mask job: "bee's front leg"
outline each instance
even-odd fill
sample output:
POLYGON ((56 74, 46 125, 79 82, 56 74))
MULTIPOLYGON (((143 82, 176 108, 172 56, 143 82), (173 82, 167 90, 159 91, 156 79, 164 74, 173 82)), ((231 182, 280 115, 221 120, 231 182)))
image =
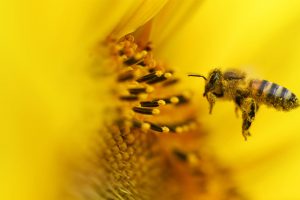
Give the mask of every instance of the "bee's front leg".
POLYGON ((254 120, 257 109, 257 105, 253 98, 244 98, 241 107, 243 114, 243 119, 242 132, 245 139, 246 140, 247 140, 247 136, 250 136, 249 127, 250 129, 251 124, 253 121, 254 120))
POLYGON ((211 114, 213 109, 214 103, 215 105, 216 98, 217 97, 213 94, 209 92, 206 96, 209 103, 209 114, 211 114))

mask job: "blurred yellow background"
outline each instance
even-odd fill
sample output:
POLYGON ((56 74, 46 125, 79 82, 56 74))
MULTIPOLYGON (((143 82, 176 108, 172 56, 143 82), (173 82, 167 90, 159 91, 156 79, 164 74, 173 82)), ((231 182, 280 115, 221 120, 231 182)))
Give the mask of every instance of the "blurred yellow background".
MULTIPOLYGON (((98 121, 101 116, 90 116, 91 112, 105 105, 94 105, 87 96, 98 88, 85 74, 85 68, 90 62, 89 51, 92 46, 107 35, 124 15, 129 11, 136 1, 98 1, 94 0, 69 2, 53 1, 20 1, 0 2, 0 64, 1 68, 0 79, 1 136, 0 143, 0 199, 56 199, 57 185, 62 177, 58 177, 59 166, 55 160, 58 153, 66 151, 75 153, 84 151, 88 132, 99 126, 98 121)), ((227 68, 234 67, 244 69, 255 78, 263 78, 277 83, 290 89, 296 94, 300 95, 299 73, 300 75, 300 1, 269 0, 237 1, 210 0, 202 2, 185 21, 181 21, 169 32, 168 37, 161 41, 158 34, 151 36, 157 47, 156 55, 184 74, 191 72, 206 74, 213 67, 227 68)), ((199 104, 204 108, 200 118, 211 134, 210 143, 225 164, 236 168, 236 175, 244 190, 253 199, 300 199, 300 192, 298 188, 300 184, 300 136, 300 109, 285 114, 262 106, 251 129, 252 135, 248 142, 244 142, 241 133, 241 119, 235 118, 233 102, 217 102, 212 116, 208 115, 207 101, 201 97, 203 90, 203 81, 196 79, 188 79, 192 89, 198 93, 199 104)), ((157 13, 152 10, 148 17, 157 13)))

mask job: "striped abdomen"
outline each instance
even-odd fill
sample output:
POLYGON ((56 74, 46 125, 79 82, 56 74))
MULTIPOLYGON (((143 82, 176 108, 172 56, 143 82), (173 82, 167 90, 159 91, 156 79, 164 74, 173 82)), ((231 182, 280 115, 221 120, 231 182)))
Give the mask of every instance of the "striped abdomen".
POLYGON ((268 105, 270 105, 280 110, 289 110, 299 106, 299 103, 297 98, 295 94, 290 91, 286 88, 271 82, 264 80, 255 80, 257 79, 250 81, 250 88, 254 98, 256 98, 258 101, 268 105))

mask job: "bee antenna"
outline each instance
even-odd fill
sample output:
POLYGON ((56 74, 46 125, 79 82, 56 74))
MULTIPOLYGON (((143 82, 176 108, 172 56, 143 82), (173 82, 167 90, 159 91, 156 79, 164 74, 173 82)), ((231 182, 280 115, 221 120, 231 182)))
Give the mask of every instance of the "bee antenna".
POLYGON ((200 77, 206 80, 208 79, 205 77, 205 76, 197 74, 188 74, 188 76, 200 77))

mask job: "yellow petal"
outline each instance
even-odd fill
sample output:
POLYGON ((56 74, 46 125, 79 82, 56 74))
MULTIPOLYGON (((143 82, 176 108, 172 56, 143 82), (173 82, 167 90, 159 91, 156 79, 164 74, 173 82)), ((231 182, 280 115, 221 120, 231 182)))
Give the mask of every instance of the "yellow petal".
POLYGON ((167 0, 145 0, 143 1, 139 1, 133 2, 133 4, 114 30, 112 34, 117 37, 120 37, 125 35, 134 31, 139 27, 144 24, 148 21, 160 11, 165 4, 166 4, 167 0))
POLYGON ((182 28, 187 25, 189 21, 196 12, 199 11, 202 1, 196 0, 183 1, 177 0, 173 0, 168 2, 158 14, 157 14, 153 20, 153 28, 151 31, 151 40, 155 45, 157 47, 156 52, 158 52, 162 49, 164 44, 168 43, 172 37, 178 34, 182 28))

